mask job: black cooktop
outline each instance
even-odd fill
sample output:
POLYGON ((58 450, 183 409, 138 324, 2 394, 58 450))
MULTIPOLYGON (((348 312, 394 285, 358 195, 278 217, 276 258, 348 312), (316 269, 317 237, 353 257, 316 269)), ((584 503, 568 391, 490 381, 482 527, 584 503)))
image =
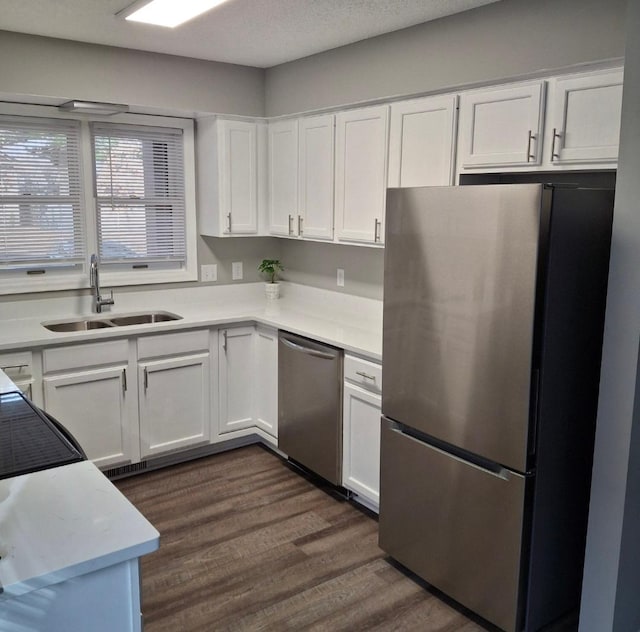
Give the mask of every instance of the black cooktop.
POLYGON ((75 445, 72 437, 56 426, 56 422, 48 417, 20 393, 21 392, 0 393, 0 479, 19 475, 84 460, 84 456, 79 446, 75 445))

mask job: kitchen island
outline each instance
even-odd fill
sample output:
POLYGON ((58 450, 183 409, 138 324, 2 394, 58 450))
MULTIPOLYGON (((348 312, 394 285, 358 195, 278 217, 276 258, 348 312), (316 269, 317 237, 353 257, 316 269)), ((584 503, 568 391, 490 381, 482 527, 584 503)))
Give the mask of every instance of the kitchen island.
MULTIPOLYGON (((0 480, 0 628, 5 632, 67 632, 89 628, 92 632, 141 631, 140 597, 138 557, 158 550, 160 534, 91 462, 84 461, 0 480)), ((12 388, 12 382, 0 370, 0 388, 6 392, 12 388)))

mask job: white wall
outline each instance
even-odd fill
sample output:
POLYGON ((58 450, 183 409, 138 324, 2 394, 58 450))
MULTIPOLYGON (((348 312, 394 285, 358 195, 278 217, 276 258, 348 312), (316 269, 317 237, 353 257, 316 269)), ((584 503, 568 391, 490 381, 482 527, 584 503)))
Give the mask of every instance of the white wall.
POLYGON ((580 627, 581 632, 601 632, 605 631, 636 632, 640 629, 640 388, 639 380, 640 298, 640 182, 637 177, 640 172, 640 1, 629 0, 620 152, 614 218, 596 441, 580 627))
POLYGON ((234 65, 36 36, 0 31, 0 93, 126 103, 132 106, 149 106, 188 113, 200 111, 261 116, 264 111, 264 70, 234 65))
POLYGON ((266 115, 271 116, 292 113, 389 96, 443 90, 451 87, 484 82, 578 64, 622 57, 624 53, 624 15, 626 0, 504 0, 479 8, 319 54, 268 69, 266 76, 266 115))

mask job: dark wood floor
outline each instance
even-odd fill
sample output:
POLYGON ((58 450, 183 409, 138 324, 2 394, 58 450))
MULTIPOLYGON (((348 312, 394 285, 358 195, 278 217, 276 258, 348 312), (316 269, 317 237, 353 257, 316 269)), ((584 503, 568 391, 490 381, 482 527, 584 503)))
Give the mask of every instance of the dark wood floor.
POLYGON ((159 551, 142 559, 143 610, 145 617, 145 632, 176 632, 226 630, 410 630, 452 632, 476 632, 484 629, 413 581, 391 563, 377 545, 377 520, 347 502, 334 498, 302 476, 294 472, 278 457, 257 445, 118 481, 118 487, 158 529, 162 537, 159 551))

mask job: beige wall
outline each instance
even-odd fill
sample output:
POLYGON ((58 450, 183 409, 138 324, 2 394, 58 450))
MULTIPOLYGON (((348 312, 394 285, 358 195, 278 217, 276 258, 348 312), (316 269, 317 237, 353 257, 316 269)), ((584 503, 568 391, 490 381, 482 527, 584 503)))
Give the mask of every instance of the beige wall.
POLYGON ((626 0, 504 0, 476 9, 315 55, 268 69, 266 76, 266 113, 269 117, 390 96, 443 90, 452 87, 492 81, 584 63, 622 57, 624 53, 624 15, 626 0))
POLYGON ((153 107, 190 113, 199 111, 261 116, 264 110, 264 70, 255 68, 186 58, 29 35, 0 31, 0 93, 126 103, 132 106, 153 107))

